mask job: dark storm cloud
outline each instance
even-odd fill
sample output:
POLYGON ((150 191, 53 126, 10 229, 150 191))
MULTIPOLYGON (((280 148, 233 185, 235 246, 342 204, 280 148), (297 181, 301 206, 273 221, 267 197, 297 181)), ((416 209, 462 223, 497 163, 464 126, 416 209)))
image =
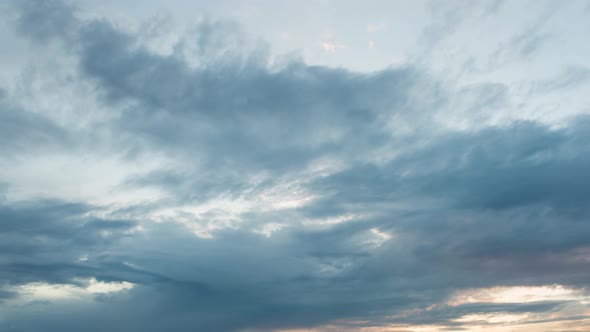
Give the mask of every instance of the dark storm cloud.
MULTIPOLYGON (((590 244, 588 177, 585 175, 589 165, 588 152, 588 118, 579 118, 566 129, 553 130, 529 123, 517 124, 511 127, 490 129, 477 132, 447 135, 420 149, 411 151, 386 165, 361 165, 319 180, 313 185, 323 198, 302 210, 309 216, 325 216, 372 211, 376 215, 365 223, 367 227, 376 227, 396 234, 396 240, 411 248, 405 255, 420 262, 416 275, 437 273, 442 283, 456 287, 488 287, 493 284, 513 285, 562 283, 586 288, 590 270, 582 257, 590 244), (402 210, 395 207, 401 204, 406 207, 402 210), (459 273, 446 270, 455 267, 459 273)), ((360 274, 366 273, 381 277, 385 276, 382 261, 370 259, 360 274)))
POLYGON ((135 289, 122 295, 108 296, 96 305, 100 308, 67 309, 75 313, 67 322, 52 310, 60 310, 59 306, 46 308, 36 320, 19 319, 18 314, 13 322, 27 331, 50 329, 74 330, 88 323, 91 331, 125 327, 131 331, 140 330, 157 331, 168 327, 182 332, 197 329, 228 331, 245 327, 268 328, 295 326, 310 326, 341 317, 366 317, 385 313, 393 307, 405 307, 415 302, 402 294, 382 295, 381 283, 368 283, 341 272, 321 272, 322 269, 347 271, 347 264, 359 265, 368 254, 360 255, 353 250, 358 243, 357 234, 346 231, 347 225, 315 234, 299 231, 287 232, 268 238, 258 234, 236 231, 221 231, 214 240, 196 238, 182 228, 165 225, 152 225, 143 233, 126 241, 103 240, 96 230, 114 229, 104 221, 96 222, 101 226, 60 227, 61 219, 81 224, 75 213, 85 211, 79 205, 52 206, 47 204, 35 209, 9 209, 2 214, 2 221, 12 220, 14 227, 7 227, 4 231, 5 238, 32 231, 32 225, 46 225, 38 229, 48 240, 35 245, 38 249, 32 254, 16 247, 16 253, 5 252, 8 262, 3 265, 3 278, 13 283, 40 281, 64 283, 75 277, 96 276, 102 280, 127 280, 139 284, 135 289), (123 261, 136 267, 125 276, 123 261), (82 253, 89 253, 87 262, 78 262, 77 257, 82 253), (53 240, 61 240, 61 246, 54 248, 53 240), (101 251, 109 251, 108 258, 101 258, 101 251), (117 318, 124 307, 126 318, 117 318), (308 247, 314 236, 319 243, 308 247), (93 314, 94 310, 101 310, 100 317, 93 314))
POLYGON ((135 226, 134 222, 123 220, 107 220, 84 216, 95 209, 84 204, 67 203, 55 201, 35 201, 21 204, 0 204, 0 219, 2 223, 0 229, 0 276, 3 281, 15 284, 40 281, 53 282, 69 282, 72 278, 93 275, 99 267, 80 261, 81 256, 92 256, 103 251, 108 246, 125 235, 125 233, 135 226))
MULTIPOLYGON (((36 42, 51 41, 60 44, 76 58, 80 76, 96 85, 104 109, 124 109, 105 124, 117 141, 131 150, 168 153, 188 165, 185 170, 164 168, 129 178, 121 185, 136 188, 157 187, 170 196, 156 207, 202 201, 224 194, 235 196, 262 191, 299 172, 320 156, 344 161, 337 172, 301 184, 317 198, 307 206, 276 211, 249 211, 237 215, 242 224, 215 231, 213 239, 198 238, 176 220, 158 223, 151 219, 154 206, 140 204, 114 208, 50 200, 0 205, 0 278, 13 286, 31 282, 74 283, 76 277, 93 277, 106 281, 129 281, 136 285, 132 290, 98 297, 91 304, 42 304, 36 312, 17 311, 6 328, 31 332, 52 330, 69 331, 233 331, 315 326, 343 319, 370 321, 373 326, 387 323, 440 324, 459 329, 463 325, 453 320, 470 313, 551 312, 564 302, 521 304, 469 304, 426 311, 432 303, 444 303, 455 290, 503 285, 540 285, 558 283, 580 287, 588 286, 590 271, 583 256, 590 244, 589 205, 589 119, 581 117, 559 130, 530 121, 469 131, 456 131, 434 128, 434 114, 449 103, 448 91, 439 82, 413 67, 389 69, 369 74, 296 62, 272 66, 264 49, 224 50, 232 28, 205 21, 196 31, 198 66, 190 66, 185 53, 157 54, 142 46, 136 37, 105 19, 80 20, 69 6, 57 1, 19 1, 18 30, 36 42), (302 221, 339 217, 352 214, 350 221, 323 227, 306 227, 302 221), (279 220, 287 225, 268 237, 254 232, 250 227, 279 220), (402 136, 386 125, 391 121, 421 128, 402 136), (273 176, 252 188, 246 179, 261 170, 273 176), (373 162, 368 156, 394 150, 398 154, 390 161, 373 162), (376 245, 375 229, 391 233, 391 239, 376 245), (394 319, 386 318, 418 307, 421 313, 394 319)), ((0 115, 1 138, 16 147, 31 149, 43 140, 77 135, 35 114, 9 110, 0 115)), ((487 83, 464 88, 459 97, 469 112, 488 111, 508 104, 507 88, 501 84, 487 83)), ((0 299, 15 296, 8 289, 0 299)))
POLYGON ((568 129, 552 130, 531 122, 518 123, 505 128, 492 128, 474 132, 451 133, 437 137, 431 143, 402 155, 386 165, 380 166, 369 164, 360 165, 320 180, 316 185, 323 190, 337 192, 337 201, 388 200, 410 196, 426 196, 445 201, 457 208, 500 209, 537 204, 558 208, 585 209, 588 198, 589 178, 583 175, 590 162, 586 152, 590 149, 587 142, 589 119, 584 116, 576 119, 568 129))

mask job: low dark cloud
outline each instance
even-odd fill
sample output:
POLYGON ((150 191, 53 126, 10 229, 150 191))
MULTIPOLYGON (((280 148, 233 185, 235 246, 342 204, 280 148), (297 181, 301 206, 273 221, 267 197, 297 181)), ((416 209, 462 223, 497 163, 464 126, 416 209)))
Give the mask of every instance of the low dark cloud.
MULTIPOLYGON (((33 201, 19 204, 1 204, 0 209, 0 217, 2 224, 0 231, 1 245, 0 273, 3 281, 14 284, 30 282, 45 282, 66 283, 77 277, 92 277, 100 267, 80 260, 84 257, 103 254, 105 248, 125 236, 125 233, 135 226, 135 222, 124 220, 107 220, 86 215, 95 208, 82 204, 53 201, 33 201)), ((106 278, 114 278, 107 273, 98 272, 106 278)))

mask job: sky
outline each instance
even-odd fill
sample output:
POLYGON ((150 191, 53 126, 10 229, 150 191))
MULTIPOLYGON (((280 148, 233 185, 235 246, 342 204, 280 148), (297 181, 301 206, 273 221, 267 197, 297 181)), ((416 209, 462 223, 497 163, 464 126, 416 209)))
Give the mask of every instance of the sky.
POLYGON ((590 42, 590 1, 533 0, 363 1, 310 0, 126 1, 9 0, 0 2, 0 332, 142 331, 283 332, 557 332, 590 331, 590 42))

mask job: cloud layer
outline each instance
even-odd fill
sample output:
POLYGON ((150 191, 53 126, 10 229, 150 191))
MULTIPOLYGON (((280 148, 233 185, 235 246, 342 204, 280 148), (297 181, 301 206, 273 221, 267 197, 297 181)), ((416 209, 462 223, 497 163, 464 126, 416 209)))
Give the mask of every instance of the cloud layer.
MULTIPOLYGON (((143 33, 107 17, 96 17, 59 1, 15 1, 4 15, 15 36, 27 42, 34 53, 18 81, 0 89, 0 169, 0 331, 285 331, 306 328, 322 331, 404 331, 419 328, 454 330, 563 328, 582 331, 589 326, 590 234, 590 118, 581 111, 556 123, 526 119, 498 121, 497 114, 517 112, 521 98, 508 83, 489 80, 459 86, 427 69, 422 59, 372 72, 359 72, 343 68, 310 64, 298 57, 275 57, 268 45, 249 36, 236 23, 204 19, 186 34, 179 34, 168 51, 153 47, 143 33)), ((587 67, 569 66, 551 82, 534 83, 529 97, 587 86, 587 67)), ((541 40, 525 31, 523 46, 511 50, 531 57, 541 40)), ((439 17, 448 28, 424 37, 425 49, 435 49, 453 25, 439 17)), ((484 11, 492 16, 499 5, 489 6, 484 11)))

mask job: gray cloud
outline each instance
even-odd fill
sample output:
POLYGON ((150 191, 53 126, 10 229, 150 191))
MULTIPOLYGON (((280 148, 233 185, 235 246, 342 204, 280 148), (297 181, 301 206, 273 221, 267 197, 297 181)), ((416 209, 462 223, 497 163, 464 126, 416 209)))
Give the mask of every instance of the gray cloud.
POLYGON ((20 7, 17 29, 22 33, 26 34, 35 41, 44 43, 49 41, 58 36, 64 36, 70 34, 75 22, 74 12, 74 8, 62 1, 56 0, 50 0, 48 1, 33 1, 15 2, 16 5, 20 7))
MULTIPOLYGON (((229 167, 247 167, 252 163, 252 167, 274 169, 288 166, 298 167, 315 156, 333 152, 358 153, 365 149, 367 144, 380 144, 389 136, 381 124, 393 112, 421 112, 416 108, 419 101, 408 103, 410 89, 417 84, 424 84, 425 76, 412 68, 391 69, 369 74, 356 73, 341 69, 307 65, 296 61, 281 67, 272 67, 263 50, 257 49, 241 51, 246 54, 217 51, 224 46, 210 40, 227 39, 222 25, 205 21, 196 30, 195 42, 200 50, 196 55, 208 65, 192 69, 183 59, 182 50, 170 56, 157 55, 138 45, 136 38, 117 29, 109 21, 93 20, 88 22, 75 20, 72 38, 68 34, 58 33, 53 37, 60 37, 79 58, 80 70, 97 83, 107 103, 130 101, 138 103, 126 111, 116 125, 154 143, 176 150, 181 149, 199 158, 210 159, 217 164, 227 162, 229 167), (214 61, 207 62, 211 53, 214 61)), ((50 10, 42 19, 49 25, 61 20, 59 12, 50 10)), ((434 90, 431 103, 439 101, 438 91, 434 90)), ((21 24, 26 24, 27 15, 22 15, 21 24)))
MULTIPOLYGON (((4 204, 0 207, 0 219, 3 225, 0 230, 1 246, 1 256, 0 264, 2 268, 0 274, 5 282, 18 284, 28 282, 42 281, 51 282, 67 282, 76 277, 85 277, 94 275, 101 266, 93 266, 88 263, 79 261, 82 256, 101 254, 105 248, 125 235, 125 232, 135 226, 135 222, 123 220, 107 220, 84 216, 95 208, 83 204, 67 203, 52 201, 35 201, 11 206, 4 204)), ((107 278, 115 278, 107 273, 97 272, 107 278)))
MULTIPOLYGON (((20 296, 9 288, 39 282, 76 285, 78 278, 134 282, 135 288, 114 294, 93 295, 91 303, 34 303, 12 310, 3 329, 30 332, 51 330, 204 331, 270 330, 294 327, 311 327, 338 321, 369 321, 368 325, 397 324, 440 324, 454 330, 467 326, 455 320, 471 313, 540 313, 556 311, 568 301, 524 303, 477 303, 452 306, 444 304, 455 291, 478 287, 560 284, 573 287, 589 287, 590 272, 583 254, 590 248, 588 154, 588 117, 578 117, 559 130, 532 121, 461 131, 441 127, 436 118, 450 105, 465 106, 467 113, 490 113, 509 104, 508 89, 498 82, 472 85, 451 96, 451 89, 415 66, 392 68, 372 73, 357 73, 345 69, 309 65, 300 60, 275 65, 264 46, 247 47, 236 26, 205 21, 169 55, 157 54, 141 44, 140 38, 105 19, 80 19, 71 7, 57 1, 18 1, 18 31, 43 49, 48 42, 57 44, 76 60, 77 79, 95 86, 102 112, 110 113, 100 125, 101 136, 60 127, 41 114, 1 104, 0 138, 13 153, 47 149, 47 142, 68 148, 76 144, 90 153, 102 142, 87 143, 81 138, 109 136, 106 145, 116 154, 126 151, 132 164, 138 155, 162 153, 185 167, 164 165, 153 171, 127 176, 118 189, 162 189, 164 199, 113 206, 35 198, 25 202, 0 201, 0 274, 8 290, 0 290, 0 303, 20 296), (240 198, 259 195, 294 178, 302 179, 297 184, 314 198, 302 206, 232 211, 237 222, 214 230, 212 239, 197 237, 189 230, 200 221, 215 223, 216 210, 182 221, 178 214, 159 221, 153 214, 160 209, 207 202, 223 197, 240 198), (331 159, 338 166, 326 173, 309 171, 313 163, 331 159), (285 226, 268 236, 254 231, 273 221, 285 226), (345 222, 322 226, 317 223, 350 215, 345 222), (250 177, 265 173, 266 179, 253 184, 250 177), (389 241, 378 237, 377 230, 391 235, 389 241)), ((537 41, 524 39, 523 54, 537 41)))
POLYGON ((7 94, 0 90, 0 141, 5 142, 0 149, 6 154, 12 154, 18 152, 30 152, 36 149, 58 148, 61 146, 72 146, 73 143, 67 130, 54 123, 53 121, 42 114, 31 112, 23 109, 12 103, 7 94))

